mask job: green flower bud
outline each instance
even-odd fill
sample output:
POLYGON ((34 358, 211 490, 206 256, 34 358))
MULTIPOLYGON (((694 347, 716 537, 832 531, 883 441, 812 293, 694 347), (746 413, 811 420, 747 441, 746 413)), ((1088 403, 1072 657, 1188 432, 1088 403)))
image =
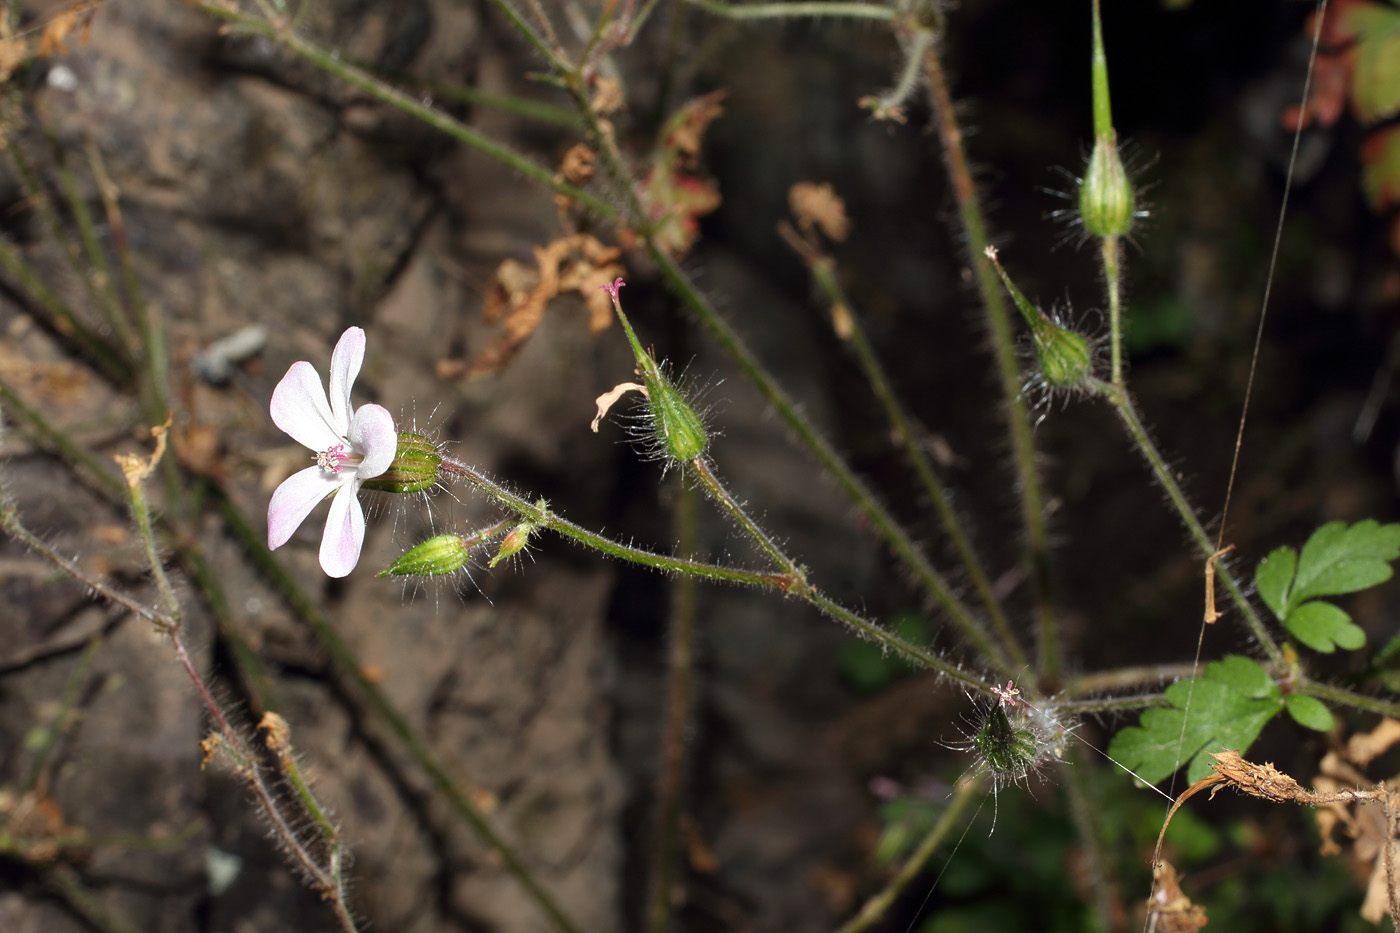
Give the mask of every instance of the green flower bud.
POLYGON ((625 284, 619 277, 612 285, 603 286, 609 293, 633 351, 637 362, 637 371, 641 375, 647 391, 649 407, 653 418, 653 427, 661 453, 670 460, 688 461, 702 454, 708 443, 708 437, 702 420, 650 354, 643 349, 620 305, 617 290, 625 284))
POLYGON ((1001 705, 994 705, 991 709, 982 727, 971 739, 972 746, 980 755, 996 778, 1008 777, 1017 778, 1026 774, 1036 763, 1036 744, 1034 734, 1028 729, 1021 727, 1013 727, 1001 705))
POLYGON ((493 568, 500 562, 522 551, 528 544, 530 538, 537 529, 536 523, 530 522, 521 522, 511 529, 503 539, 497 553, 489 562, 488 567, 493 568))
POLYGON ((1085 229, 1095 236, 1103 238, 1127 235, 1135 217, 1136 201, 1132 185, 1118 151, 1116 134, 1112 122, 1107 62, 1102 35, 1099 0, 1094 0, 1092 7, 1092 40, 1091 79, 1095 142, 1079 192, 1079 208, 1085 229))
POLYGON ((450 574, 462 569, 468 562, 470 549, 463 537, 455 534, 443 534, 427 539, 410 549, 377 576, 414 576, 429 577, 450 574))
POLYGON ((429 489, 437 482, 442 458, 435 445, 425 437, 411 433, 399 433, 395 458, 384 473, 363 481, 363 487, 398 494, 409 494, 429 489))
POLYGON ((1111 133, 1096 139, 1079 192, 1079 207, 1084 227, 1089 233, 1102 238, 1128 235, 1135 217, 1136 203, 1134 190, 1118 151, 1115 136, 1111 133))

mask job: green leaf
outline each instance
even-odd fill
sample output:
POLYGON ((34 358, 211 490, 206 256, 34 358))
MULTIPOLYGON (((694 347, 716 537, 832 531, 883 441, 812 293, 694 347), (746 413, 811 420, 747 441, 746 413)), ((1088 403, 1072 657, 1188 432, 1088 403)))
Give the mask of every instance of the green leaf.
POLYGON ((1313 697, 1302 694, 1290 694, 1284 698, 1285 707, 1290 716, 1299 724, 1307 728, 1322 732, 1329 732, 1336 724, 1332 714, 1325 704, 1313 697))
POLYGON ((1303 604, 1290 613, 1285 623, 1288 630, 1304 644, 1320 653, 1332 653, 1338 647, 1348 650, 1355 650, 1363 646, 1366 640, 1364 630, 1354 624, 1346 612, 1330 603, 1315 601, 1303 604))
POLYGON ((1346 11, 1346 27, 1358 36, 1354 51, 1355 74, 1352 84, 1353 105, 1359 118, 1366 123, 1376 122, 1400 112, 1400 11, 1370 3, 1358 3, 1346 11))
POLYGON ((1265 725, 1284 707, 1278 688, 1259 664, 1243 656, 1230 656, 1207 666, 1200 678, 1176 682, 1165 691, 1171 707, 1145 710, 1138 725, 1120 730, 1109 745, 1109 755, 1148 783, 1155 784, 1172 774, 1185 760, 1192 760, 1186 777, 1192 784, 1209 773, 1212 760, 1207 753, 1228 748, 1244 753, 1265 725), (1190 716, 1186 717, 1188 697, 1190 716))
POLYGON ((1348 593, 1368 588, 1390 579, 1392 572, 1389 562, 1400 556, 1400 524, 1381 525, 1373 520, 1364 520, 1348 528, 1344 522, 1333 522, 1319 528, 1303 547, 1289 601, 1296 604, 1312 597, 1348 593))
POLYGON ((1295 638, 1318 652, 1330 653, 1340 647, 1351 651, 1365 645, 1365 634, 1344 611, 1327 603, 1310 602, 1314 597, 1344 594, 1366 589, 1392 578, 1391 562, 1400 557, 1400 524, 1382 524, 1369 519, 1350 526, 1341 521, 1329 523, 1315 530, 1299 553, 1288 547, 1275 549, 1256 568, 1255 579, 1257 590, 1268 607, 1295 638))
POLYGON ((1255 580, 1257 590, 1261 598, 1276 617, 1283 618, 1288 592, 1296 570, 1297 555, 1293 548, 1280 547, 1266 556, 1256 569, 1255 580))

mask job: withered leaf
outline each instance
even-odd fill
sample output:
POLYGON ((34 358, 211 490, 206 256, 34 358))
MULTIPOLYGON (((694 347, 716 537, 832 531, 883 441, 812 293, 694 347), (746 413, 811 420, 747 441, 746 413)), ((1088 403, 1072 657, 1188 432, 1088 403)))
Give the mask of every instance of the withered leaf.
POLYGON ((589 311, 589 331, 596 334, 608 326, 612 317, 610 300, 601 287, 623 274, 619 249, 605 245, 589 234, 575 234, 534 249, 534 266, 510 258, 502 262, 486 295, 483 315, 488 322, 499 322, 502 328, 471 364, 449 360, 441 361, 436 369, 441 378, 483 378, 500 372, 539 325, 550 302, 562 293, 576 292, 582 296, 589 311))

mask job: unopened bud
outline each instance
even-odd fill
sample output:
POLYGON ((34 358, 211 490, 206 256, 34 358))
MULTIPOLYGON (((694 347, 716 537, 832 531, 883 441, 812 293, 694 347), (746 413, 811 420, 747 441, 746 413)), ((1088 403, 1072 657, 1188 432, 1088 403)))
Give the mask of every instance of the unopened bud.
POLYGON ((470 549, 462 536, 454 534, 443 534, 428 539, 408 550, 377 576, 414 576, 429 577, 450 574, 462 569, 469 561, 470 549))
POLYGON ((1097 137, 1079 191, 1079 208, 1085 229, 1093 235, 1103 238, 1127 235, 1131 229, 1136 211, 1136 201, 1133 186, 1120 156, 1114 134, 1097 137))
POLYGON ((496 555, 489 562, 488 566, 493 568, 501 561, 517 554, 527 547, 530 538, 537 529, 537 525, 532 522, 521 522, 511 529, 502 540, 496 555))
POLYGON ((1136 200, 1132 185, 1119 154, 1116 135, 1112 121, 1107 62, 1102 33, 1099 0, 1094 0, 1092 7, 1092 40, 1091 79, 1095 142, 1079 191, 1079 207, 1085 230, 1100 238, 1124 236, 1130 231, 1135 216, 1136 200))
POLYGON ((400 494, 416 493, 430 488, 437 482, 442 458, 435 445, 425 437, 411 433, 399 433, 395 458, 385 472, 362 482, 365 488, 400 494))

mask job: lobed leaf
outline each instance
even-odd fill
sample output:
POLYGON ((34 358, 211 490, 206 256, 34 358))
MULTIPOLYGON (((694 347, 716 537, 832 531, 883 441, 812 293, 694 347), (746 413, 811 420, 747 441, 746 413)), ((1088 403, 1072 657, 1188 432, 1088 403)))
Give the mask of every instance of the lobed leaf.
POLYGON ((1156 784, 1172 774, 1184 761, 1190 760, 1187 779, 1192 784, 1208 774, 1212 763, 1208 753, 1228 748, 1244 752, 1255 740, 1265 724, 1283 708, 1283 699, 1277 686, 1259 664, 1244 656, 1229 656, 1207 666, 1199 678, 1176 682, 1165 691, 1170 707, 1145 710, 1138 725, 1120 730, 1109 745, 1109 755, 1147 783, 1156 784), (1189 702, 1190 718, 1186 716, 1189 702))
POLYGON ((1295 605, 1312 597, 1348 593, 1368 588, 1390 579, 1392 572, 1389 562, 1400 556, 1400 524, 1381 525, 1374 520, 1365 520, 1348 527, 1341 521, 1329 523, 1318 529, 1305 544, 1299 557, 1297 573, 1288 600, 1295 605))
POLYGON ((1347 10, 1347 26, 1358 36, 1355 48, 1355 78, 1352 84, 1353 105, 1358 117, 1365 123, 1376 122, 1400 112, 1400 10, 1369 3, 1358 3, 1347 10))
POLYGON ((1390 563, 1400 557, 1400 524, 1381 524, 1373 520, 1364 520, 1349 526, 1341 520, 1323 525, 1312 534, 1299 553, 1285 546, 1274 550, 1256 567, 1255 582, 1260 597, 1289 632, 1306 646, 1327 654, 1339 648, 1357 650, 1365 644, 1365 632, 1353 623, 1346 611, 1328 603, 1313 601, 1315 597, 1351 593, 1385 582, 1394 574, 1390 563))
POLYGON ((1312 601, 1299 606, 1289 614, 1285 624, 1289 631, 1304 644, 1320 653, 1332 653, 1338 647, 1348 650, 1355 650, 1364 646, 1366 639, 1364 630, 1352 622, 1347 612, 1327 602, 1312 601))
POLYGON ((1307 728, 1322 732, 1330 732, 1335 724, 1333 715, 1324 703, 1314 697, 1303 694, 1290 694, 1284 698, 1284 705, 1290 716, 1299 724, 1307 728))

